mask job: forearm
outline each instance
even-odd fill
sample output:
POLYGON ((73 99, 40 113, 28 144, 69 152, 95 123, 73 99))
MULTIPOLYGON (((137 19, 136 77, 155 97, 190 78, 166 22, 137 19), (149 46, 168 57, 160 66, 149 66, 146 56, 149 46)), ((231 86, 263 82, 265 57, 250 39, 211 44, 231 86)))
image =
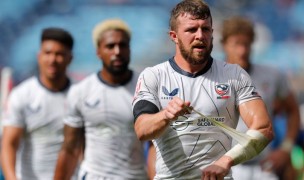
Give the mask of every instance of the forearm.
POLYGON ((251 159, 256 156, 269 144, 270 140, 266 137, 259 131, 249 129, 246 133, 246 139, 244 139, 237 144, 230 150, 225 154, 226 156, 230 157, 233 161, 233 165, 236 165, 244 162, 251 159))
POLYGON ((17 148, 12 145, 8 146, 6 146, 2 147, 1 157, 2 169, 3 173, 5 177, 5 179, 14 180, 16 180, 17 179, 15 170, 16 160, 16 156, 17 148))
POLYGON ((155 173, 156 169, 155 171, 156 155, 156 150, 153 144, 152 143, 151 141, 150 144, 151 142, 148 152, 147 163, 147 169, 148 175, 150 180, 153 180, 156 172, 155 173))
POLYGON ((190 102, 188 101, 184 101, 177 97, 174 97, 163 110, 159 111, 157 107, 153 104, 146 101, 139 105, 138 106, 139 102, 135 105, 134 110, 135 114, 139 115, 136 120, 135 123, 135 129, 137 136, 139 140, 150 140, 155 139, 161 136, 168 126, 169 126, 170 122, 175 120, 179 117, 177 116, 183 115, 189 113, 188 107, 190 106, 190 102), (153 109, 153 105, 154 106, 154 110, 147 111, 143 111, 143 108, 145 108, 145 106, 149 106, 149 104, 152 106, 148 107, 153 109), (153 113, 145 113, 141 114, 140 112, 155 112, 153 113))
POLYGON ((299 130, 300 124, 300 119, 299 112, 298 108, 294 108, 291 113, 290 112, 287 118, 287 125, 286 138, 290 139, 294 141, 296 140, 299 130))
POLYGON ((283 105, 284 103, 285 110, 287 117, 287 121, 286 134, 284 139, 281 145, 281 149, 285 150, 285 151, 289 152, 292 150, 293 146, 294 143, 297 137, 299 132, 300 122, 300 116, 299 107, 297 102, 293 94, 294 93, 290 93, 284 101, 283 99, 283 105))
POLYGON ((59 153, 57 163, 55 170, 55 174, 54 178, 57 180, 70 180, 72 176, 79 161, 80 154, 82 153, 82 149, 84 146, 84 129, 82 128, 74 128, 67 125, 65 125, 64 128, 64 141, 60 152, 59 153))
POLYGON ((170 120, 165 119, 164 112, 162 111, 159 112, 155 114, 143 114, 138 117, 135 123, 135 130, 139 140, 151 140, 159 137, 165 131, 169 124, 170 120))
POLYGON ((238 144, 234 146, 231 150, 225 154, 233 159, 233 165, 235 165, 249 160, 259 154, 269 143, 273 138, 274 134, 273 133, 272 125, 265 105, 262 100, 252 100, 247 102, 240 105, 240 113, 245 123, 249 129, 246 133, 246 138, 238 144))
POLYGON ((288 113, 287 120, 287 125, 285 138, 283 140, 280 146, 280 150, 281 149, 285 151, 290 153, 297 138, 298 132, 299 132, 300 120, 299 112, 298 108, 294 108, 288 113))
POLYGON ((59 180, 70 180, 77 166, 79 161, 80 149, 78 150, 79 149, 72 151, 67 151, 66 149, 62 149, 59 154, 55 171, 54 179, 59 180))

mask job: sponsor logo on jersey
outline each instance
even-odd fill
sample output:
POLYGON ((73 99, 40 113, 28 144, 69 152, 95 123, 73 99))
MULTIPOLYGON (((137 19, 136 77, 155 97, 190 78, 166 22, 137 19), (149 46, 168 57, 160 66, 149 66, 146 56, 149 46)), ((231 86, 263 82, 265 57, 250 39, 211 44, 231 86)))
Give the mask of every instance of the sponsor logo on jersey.
POLYGON ((229 89, 229 85, 227 84, 219 84, 215 86, 215 89, 216 93, 220 96, 217 96, 217 99, 227 99, 231 97, 228 95, 229 89))
POLYGON ((161 99, 171 99, 169 100, 173 99, 173 96, 177 95, 179 90, 179 88, 176 88, 170 92, 165 86, 162 86, 162 92, 163 92, 165 96, 161 97, 161 99))
POLYGON ((39 105, 34 106, 36 105, 30 105, 30 104, 26 106, 26 111, 30 114, 35 114, 39 112, 41 108, 41 106, 39 105))
MULTIPOLYGON (((198 118, 197 126, 215 126, 213 123, 208 120, 208 118, 200 118, 199 120, 198 118)), ((211 119, 215 120, 215 121, 223 123, 225 119, 225 117, 208 117, 211 119)))
POLYGON ((197 118, 191 121, 188 116, 180 116, 179 118, 170 125, 174 130, 178 131, 182 131, 186 130, 189 126, 194 127, 215 127, 215 124, 214 124, 208 120, 209 119, 207 118, 212 119, 218 122, 224 123, 225 119, 225 117, 219 117, 197 118))
POLYGON ((175 130, 178 131, 182 131, 188 128, 188 126, 193 124, 193 122, 189 121, 188 122, 184 120, 186 120, 189 118, 186 116, 179 116, 179 117, 175 122, 174 120, 170 126, 175 130))
POLYGON ((100 102, 100 100, 96 100, 95 102, 90 102, 86 101, 84 102, 86 106, 90 108, 94 108, 97 107, 97 106, 100 102))

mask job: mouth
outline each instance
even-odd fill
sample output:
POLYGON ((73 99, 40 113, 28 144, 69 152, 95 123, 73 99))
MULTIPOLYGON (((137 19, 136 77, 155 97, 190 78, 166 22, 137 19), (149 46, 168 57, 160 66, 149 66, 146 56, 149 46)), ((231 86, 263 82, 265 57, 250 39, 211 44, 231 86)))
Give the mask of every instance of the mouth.
POLYGON ((193 48, 192 49, 196 51, 203 51, 208 47, 204 45, 195 45, 191 47, 193 48))
POLYGON ((53 66, 49 66, 51 67, 48 67, 48 72, 52 73, 56 73, 58 70, 58 68, 53 66))
POLYGON ((111 62, 113 66, 122 66, 124 64, 123 60, 119 59, 114 59, 116 60, 112 60, 112 62, 111 62))

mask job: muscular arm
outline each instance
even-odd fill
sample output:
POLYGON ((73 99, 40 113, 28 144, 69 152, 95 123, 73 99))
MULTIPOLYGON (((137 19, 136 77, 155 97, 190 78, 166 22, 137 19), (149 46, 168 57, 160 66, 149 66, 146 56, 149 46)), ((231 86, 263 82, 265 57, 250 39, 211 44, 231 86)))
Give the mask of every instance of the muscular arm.
POLYGON ((285 139, 288 139, 294 141, 296 140, 299 130, 300 124, 300 118, 299 107, 295 98, 293 94, 291 92, 285 99, 280 102, 285 106, 283 106, 285 109, 287 117, 287 129, 285 139))
POLYGON ((150 180, 153 180, 156 172, 155 171, 156 155, 156 150, 152 142, 150 140, 149 143, 148 155, 147 160, 147 166, 148 176, 150 180))
POLYGON ((79 160, 79 156, 82 151, 83 143, 83 138, 84 132, 82 128, 74 128, 67 125, 65 125, 64 130, 64 142, 60 151, 59 154, 55 171, 55 174, 54 179, 59 180, 67 180, 71 179, 72 176, 77 165, 79 160))
POLYGON ((240 114, 243 120, 249 129, 253 129, 258 131, 260 132, 270 141, 272 140, 274 136, 272 126, 272 124, 265 105, 263 101, 260 99, 256 99, 258 100, 252 100, 242 104, 239 107, 240 114))
POLYGON ((2 146, 1 154, 2 166, 3 171, 6 179, 15 180, 17 179, 15 170, 16 160, 16 155, 23 133, 23 129, 17 127, 7 126, 3 128, 2 146))
POLYGON ((293 94, 291 92, 285 99, 277 100, 278 105, 283 108, 282 110, 286 113, 287 117, 287 121, 286 134, 284 139, 280 147, 275 149, 270 153, 262 160, 262 167, 264 163, 267 163, 273 165, 266 168, 269 168, 266 170, 272 170, 280 174, 286 170, 288 166, 291 167, 292 165, 291 166, 290 154, 299 131, 300 121, 299 108, 295 98, 293 94))
POLYGON ((175 97, 168 103, 168 106, 161 111, 157 113, 153 114, 143 114, 139 115, 135 122, 135 131, 139 140, 151 140, 159 137, 165 130, 168 126, 170 122, 171 121, 176 120, 178 116, 188 112, 184 107, 185 106, 189 106, 191 102, 185 102, 180 99, 181 98, 175 97))
MULTIPOLYGON (((272 125, 264 103, 262 100, 258 99, 259 100, 254 100, 248 101, 244 103, 239 106, 239 110, 243 120, 249 129, 257 131, 267 138, 268 144, 273 138, 273 134, 272 125)), ((248 148, 243 149, 244 152, 240 151, 242 149, 238 148, 233 147, 232 150, 228 151, 225 155, 206 168, 202 170, 202 178, 209 176, 214 177, 221 179, 228 174, 231 167, 232 166, 250 159, 251 157, 251 152, 244 153, 247 149, 248 148), (232 153, 232 156, 227 155, 232 153), (234 159, 231 157, 234 156, 234 159)), ((262 149, 266 147, 267 143, 263 142, 258 142, 250 148, 259 153, 262 149), (263 147, 257 147, 262 146, 263 147)))

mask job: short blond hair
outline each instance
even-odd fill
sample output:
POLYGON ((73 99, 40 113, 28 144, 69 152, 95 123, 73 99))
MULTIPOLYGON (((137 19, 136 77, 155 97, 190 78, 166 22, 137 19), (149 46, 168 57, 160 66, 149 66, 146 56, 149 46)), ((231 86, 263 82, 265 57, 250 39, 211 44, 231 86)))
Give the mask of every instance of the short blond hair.
POLYGON ((98 45, 100 38, 105 31, 112 30, 119 30, 123 31, 127 34, 130 39, 131 35, 131 32, 128 26, 125 22, 120 19, 116 18, 117 19, 109 19, 101 22, 94 27, 92 34, 93 42, 95 47, 98 47, 98 45))

